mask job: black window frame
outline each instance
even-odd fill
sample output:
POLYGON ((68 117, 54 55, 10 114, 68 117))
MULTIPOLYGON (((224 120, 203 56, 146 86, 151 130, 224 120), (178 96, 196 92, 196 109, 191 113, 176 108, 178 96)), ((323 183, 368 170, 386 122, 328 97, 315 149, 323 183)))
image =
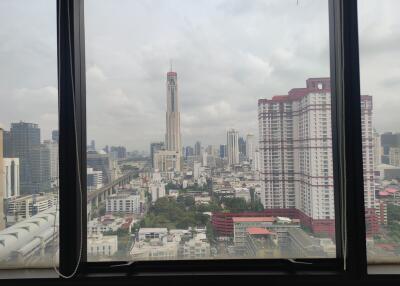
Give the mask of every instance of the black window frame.
MULTIPOLYGON (((143 261, 127 264, 123 261, 107 262, 87 262, 86 211, 86 103, 85 52, 84 0, 57 0, 59 117, 60 203, 60 270, 65 276, 73 273, 79 260, 78 272, 71 281, 59 278, 37 279, 44 284, 64 283, 104 285, 117 282, 121 284, 162 282, 178 284, 197 283, 250 283, 254 281, 285 285, 294 283, 353 283, 359 281, 376 284, 383 280, 389 283, 395 283, 399 281, 396 275, 378 276, 368 275, 367 271, 362 154, 359 58, 358 35, 357 0, 329 0, 329 22, 332 116, 334 181, 335 187, 335 220, 337 257, 333 259, 301 259, 295 260, 273 259, 143 261)), ((8 280, 18 285, 25 280, 8 280)))

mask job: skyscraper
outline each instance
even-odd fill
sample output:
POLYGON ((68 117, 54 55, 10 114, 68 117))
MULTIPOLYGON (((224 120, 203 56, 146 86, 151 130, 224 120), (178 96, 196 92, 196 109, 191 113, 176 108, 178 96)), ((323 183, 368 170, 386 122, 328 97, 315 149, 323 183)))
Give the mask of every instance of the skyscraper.
POLYGON ((19 178, 19 159, 17 158, 3 158, 4 165, 3 172, 4 194, 4 198, 7 199, 19 196, 20 195, 19 190, 20 185, 19 178))
POLYGON ((164 142, 154 142, 150 144, 150 157, 153 169, 155 165, 154 164, 154 156, 155 152, 160 150, 164 148, 164 142))
POLYGON ((7 131, 3 130, 3 157, 6 158, 11 158, 12 156, 12 144, 11 135, 10 131, 7 131))
POLYGON ((233 129, 227 131, 227 153, 228 161, 229 165, 234 165, 239 163, 239 135, 238 131, 237 131, 233 129))
POLYGON ((53 130, 52 133, 52 141, 53 141, 58 143, 59 141, 59 131, 57 130, 53 130))
POLYGON ((20 194, 30 194, 37 193, 40 189, 40 182, 41 178, 40 171, 40 130, 38 124, 22 122, 12 123, 10 131, 12 142, 12 157, 20 159, 20 194))
POLYGON ((195 143, 194 150, 194 155, 196 156, 200 156, 201 154, 201 143, 202 142, 198 141, 195 143))
POLYGON ((255 136, 252 134, 248 134, 246 137, 246 155, 249 160, 252 161, 254 160, 254 155, 256 147, 255 136))
MULTIPOLYGON (((271 97, 273 99, 260 99, 258 103, 259 133, 260 160, 261 166, 261 182, 262 188, 261 195, 264 206, 269 209, 280 208, 297 208, 310 218, 313 226, 329 222, 334 230, 334 196, 332 150, 331 109, 330 78, 313 78, 306 81, 306 88, 296 88, 289 91, 288 95, 271 97)), ((361 99, 364 169, 364 191, 366 208, 374 208, 373 163, 373 148, 371 144, 372 138, 371 118, 372 114, 372 97, 362 95, 361 99)))
MULTIPOLYGON (((58 186, 59 172, 59 160, 58 149, 58 145, 57 141, 51 141, 47 140, 41 145, 44 145, 44 148, 47 148, 49 153, 50 173, 51 184, 54 186, 58 186)), ((41 162, 44 163, 44 162, 45 161, 41 162)))
POLYGON ((227 156, 227 146, 225 145, 220 145, 220 149, 219 154, 220 154, 220 158, 226 158, 227 156))
POLYGON ((239 152, 243 157, 246 156, 246 142, 243 137, 239 137, 238 141, 239 147, 239 152))
POLYGON ((167 100, 166 123, 166 149, 170 151, 175 151, 181 153, 180 113, 179 102, 178 90, 177 79, 177 73, 172 71, 167 73, 167 100))

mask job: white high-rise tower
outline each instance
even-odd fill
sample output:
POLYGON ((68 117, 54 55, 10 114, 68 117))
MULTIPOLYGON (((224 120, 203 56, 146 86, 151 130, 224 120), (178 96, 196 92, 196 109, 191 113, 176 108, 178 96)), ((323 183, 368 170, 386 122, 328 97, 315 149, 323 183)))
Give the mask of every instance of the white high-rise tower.
POLYGON ((239 142, 238 144, 239 135, 238 131, 237 131, 233 129, 227 131, 227 153, 228 161, 229 165, 234 165, 239 163, 239 142))
POLYGON ((165 142, 166 150, 170 151, 174 151, 178 153, 177 156, 178 156, 177 160, 180 160, 182 150, 181 145, 180 117, 179 99, 178 94, 177 77, 177 73, 172 71, 167 73, 167 100, 166 123, 166 135, 165 142))

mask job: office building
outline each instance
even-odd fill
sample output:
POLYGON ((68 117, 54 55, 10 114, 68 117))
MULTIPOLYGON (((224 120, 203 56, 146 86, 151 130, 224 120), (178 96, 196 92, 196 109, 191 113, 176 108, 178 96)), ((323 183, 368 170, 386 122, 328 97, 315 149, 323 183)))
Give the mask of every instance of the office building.
POLYGON ((17 197, 20 195, 20 186, 19 163, 19 159, 17 158, 3 158, 3 186, 4 190, 3 197, 4 199, 8 199, 12 198, 17 197))
POLYGON ((185 149, 185 155, 184 153, 185 158, 187 158, 194 155, 194 148, 191 146, 186 146, 185 149))
POLYGON ((254 135, 252 134, 248 134, 246 137, 246 155, 248 159, 252 162, 254 160, 256 147, 256 140, 254 135))
POLYGON ((40 130, 38 124, 22 122, 12 123, 10 131, 12 144, 12 158, 19 158, 20 162, 20 194, 29 194, 38 193, 40 189, 41 174, 40 173, 40 130))
POLYGON ((49 150, 44 153, 48 153, 49 159, 49 167, 51 187, 58 187, 59 175, 59 158, 58 145, 57 141, 53 141, 45 140, 42 148, 49 150))
POLYGON ((89 191, 98 189, 102 187, 103 185, 102 171, 97 171, 92 168, 87 168, 87 187, 89 191))
POLYGON ((114 165, 110 156, 110 154, 108 154, 102 150, 103 151, 96 152, 98 151, 89 151, 88 149, 87 156, 87 167, 92 169, 96 171, 101 171, 102 173, 103 184, 106 184, 111 182, 114 178, 115 173, 113 169, 114 165))
POLYGON ((227 153, 228 161, 229 165, 232 165, 239 164, 239 135, 237 130, 232 129, 228 131, 227 132, 227 153))
POLYGON ((59 131, 57 130, 53 130, 52 133, 52 141, 58 143, 59 143, 59 131))
POLYGON ((238 141, 239 151, 239 155, 240 153, 242 157, 245 157, 247 155, 246 152, 246 142, 243 137, 239 137, 238 141))
POLYGON ((194 155, 196 156, 200 156, 201 154, 201 150, 202 150, 201 146, 201 142, 199 141, 198 140, 195 144, 194 149, 194 155))
POLYGON ((219 151, 220 158, 226 158, 227 156, 227 146, 225 145, 220 145, 220 153, 219 151))
POLYGON ((382 154, 381 158, 381 162, 384 164, 389 164, 390 162, 390 157, 389 153, 391 148, 399 148, 400 146, 400 133, 384 132, 386 133, 381 134, 381 154, 382 154))
POLYGON ((154 142, 150 144, 150 157, 152 165, 153 169, 154 167, 154 156, 155 152, 159 151, 160 150, 164 149, 164 142, 154 142))
POLYGON ((40 191, 43 192, 49 192, 51 189, 51 145, 46 143, 40 145, 39 159, 40 165, 40 191))
POLYGON ((2 139, 3 147, 3 157, 6 158, 11 158, 12 156, 12 144, 11 133, 12 132, 3 130, 3 141, 2 139))
POLYGON ((110 151, 116 160, 117 159, 123 159, 127 157, 127 155, 126 148, 122 146, 111 146, 110 151))

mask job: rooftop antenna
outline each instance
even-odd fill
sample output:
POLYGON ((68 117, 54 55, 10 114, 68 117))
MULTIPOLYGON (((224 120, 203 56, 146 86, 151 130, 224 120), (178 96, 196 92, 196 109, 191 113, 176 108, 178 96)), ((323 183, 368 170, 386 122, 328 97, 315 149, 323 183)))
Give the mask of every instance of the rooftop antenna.
POLYGON ((172 59, 170 59, 170 72, 172 72, 172 59))

